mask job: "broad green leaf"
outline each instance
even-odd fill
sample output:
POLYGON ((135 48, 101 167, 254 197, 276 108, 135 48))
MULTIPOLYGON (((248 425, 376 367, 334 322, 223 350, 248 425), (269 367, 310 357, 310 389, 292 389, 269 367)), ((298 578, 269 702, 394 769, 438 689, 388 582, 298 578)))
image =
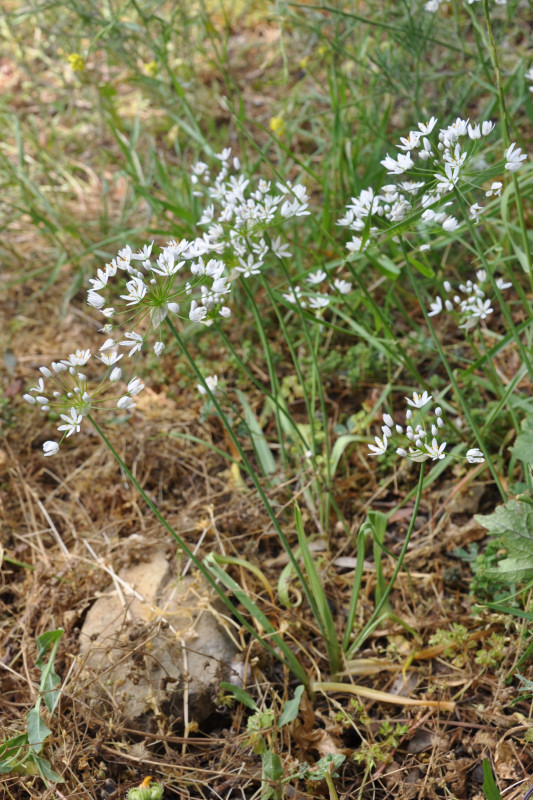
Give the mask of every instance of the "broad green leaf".
POLYGON ((262 758, 263 776, 266 781, 280 781, 283 776, 283 768, 280 756, 278 754, 271 751, 267 751, 262 758))
POLYGON ((30 759, 35 765, 41 777, 45 783, 48 781, 55 783, 65 782, 62 776, 53 771, 48 761, 32 752, 30 759))
POLYGON ((60 692, 56 691, 56 687, 60 684, 61 680, 54 669, 54 662, 61 637, 64 632, 63 628, 46 632, 37 638, 38 654, 36 664, 42 671, 40 684, 40 688, 45 704, 51 714, 53 712, 59 699, 60 692), (44 662, 44 656, 50 648, 53 648, 47 663, 44 662))
POLYGON ((37 755, 41 750, 44 742, 51 732, 40 716, 39 707, 37 705, 28 713, 27 718, 28 744, 33 751, 37 755))
POLYGON ((297 717, 302 696, 305 688, 303 685, 298 685, 295 690, 293 699, 286 703, 278 722, 278 727, 281 727, 286 724, 293 721, 297 717))
POLYGON ((476 515, 476 520, 488 530, 490 534, 501 537, 503 546, 507 552, 505 557, 500 561, 496 568, 488 568, 483 573, 494 580, 509 583, 525 583, 533 579, 533 508, 530 504, 511 499, 504 505, 499 506, 491 515, 476 515))

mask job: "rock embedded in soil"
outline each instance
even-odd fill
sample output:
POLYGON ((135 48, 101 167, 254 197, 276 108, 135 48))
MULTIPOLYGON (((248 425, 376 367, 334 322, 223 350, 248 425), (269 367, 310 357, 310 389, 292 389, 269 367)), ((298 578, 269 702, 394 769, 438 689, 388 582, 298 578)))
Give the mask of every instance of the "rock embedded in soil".
POLYGON ((150 560, 127 568, 119 572, 119 579, 90 608, 79 636, 81 675, 84 702, 100 714, 111 715, 114 721, 143 732, 158 732, 161 722, 165 728, 204 721, 214 710, 214 701, 220 680, 228 679, 238 650, 218 620, 220 601, 201 576, 174 580, 165 552, 157 551, 150 560))

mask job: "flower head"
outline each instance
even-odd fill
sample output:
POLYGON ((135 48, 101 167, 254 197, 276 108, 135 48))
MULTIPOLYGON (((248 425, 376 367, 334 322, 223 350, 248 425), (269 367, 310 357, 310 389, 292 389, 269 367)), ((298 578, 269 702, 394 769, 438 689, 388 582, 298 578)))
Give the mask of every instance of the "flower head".
MULTIPOLYGON (((414 462, 423 462, 429 459, 436 461, 446 458, 447 441, 439 441, 438 437, 445 424, 441 407, 437 406, 431 415, 428 405, 432 398, 425 392, 421 395, 414 391, 412 399, 406 396, 407 407, 405 411, 403 425, 395 420, 392 414, 388 413, 383 414, 382 438, 375 436, 375 444, 368 444, 370 455, 377 456, 385 454, 391 442, 395 453, 402 458, 406 458, 414 462)), ((468 450, 466 457, 470 464, 484 461, 483 454, 476 448, 468 450)))
POLYGON ((428 403, 433 397, 428 395, 427 391, 423 391, 422 395, 414 391, 412 398, 405 397, 407 404, 412 407, 419 409, 428 403))
POLYGON ((112 350, 113 340, 108 340, 103 345, 95 363, 103 365, 106 369, 99 381, 90 380, 87 376, 79 371, 78 366, 88 364, 91 358, 90 350, 78 350, 62 362, 52 362, 51 369, 41 366, 40 371, 42 376, 23 398, 31 405, 44 411, 53 411, 59 415, 60 424, 56 428, 62 435, 59 443, 49 440, 44 443, 43 448, 44 455, 48 457, 57 454, 62 441, 80 432, 84 419, 92 413, 106 408, 108 398, 120 408, 128 408, 135 407, 130 398, 138 393, 145 387, 138 378, 134 378, 129 382, 126 395, 117 402, 117 383, 121 378, 122 370, 113 364, 121 358, 112 350))

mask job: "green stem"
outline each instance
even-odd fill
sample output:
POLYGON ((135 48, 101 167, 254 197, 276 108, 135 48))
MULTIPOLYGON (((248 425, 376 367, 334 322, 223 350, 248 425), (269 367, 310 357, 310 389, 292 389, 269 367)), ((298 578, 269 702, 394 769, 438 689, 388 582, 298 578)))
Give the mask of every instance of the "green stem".
POLYGON ((315 619, 320 627, 322 635, 325 639, 325 632, 322 627, 317 607, 305 578, 289 543, 279 523, 268 498, 252 466, 216 396, 211 390, 180 335, 171 320, 167 317, 166 322, 186 359, 197 378, 206 391, 218 413, 223 424, 242 461, 243 465, 252 481, 261 499, 279 539, 286 552, 305 593, 315 619))
POLYGON ((381 621, 381 613, 385 606, 389 596, 393 588, 397 577, 402 567, 404 558, 408 548, 417 516, 423 489, 425 468, 425 463, 422 461, 418 484, 414 502, 413 510, 408 530, 392 576, 372 614, 368 622, 349 648, 346 655, 348 659, 358 650, 381 621))
POLYGON ((338 795, 336 791, 332 776, 329 772, 325 772, 325 778, 328 788, 329 792, 330 800, 338 800, 338 795))
POLYGON ((103 431, 90 414, 87 418, 115 459, 157 519, 178 544, 183 551, 194 564, 203 576, 224 602, 230 611, 249 633, 256 638, 263 647, 275 657, 283 662, 298 678, 307 687, 308 681, 305 671, 285 642, 278 635, 271 637, 283 654, 284 658, 261 637, 253 627, 240 613, 219 585, 213 578, 209 571, 166 520, 144 490, 113 446, 103 431))

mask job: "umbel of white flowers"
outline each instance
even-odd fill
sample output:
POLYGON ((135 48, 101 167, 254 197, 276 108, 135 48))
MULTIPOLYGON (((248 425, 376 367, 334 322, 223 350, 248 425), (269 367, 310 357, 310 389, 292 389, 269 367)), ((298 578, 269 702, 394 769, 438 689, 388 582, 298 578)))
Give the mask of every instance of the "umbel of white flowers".
POLYGON ((90 349, 79 349, 69 355, 68 359, 52 363, 50 368, 45 366, 40 367, 41 376, 34 387, 23 397, 28 404, 39 406, 42 411, 56 410, 62 422, 56 429, 63 434, 58 442, 49 439, 43 445, 44 456, 55 455, 64 439, 80 432, 83 420, 94 410, 110 409, 114 408, 128 412, 133 410, 136 404, 133 398, 143 390, 144 385, 139 378, 135 377, 128 382, 126 391, 116 392, 122 377, 122 369, 116 364, 123 356, 117 353, 112 340, 107 340, 102 346, 96 358, 106 369, 98 382, 90 380, 81 369, 86 366, 91 358, 90 349))
MULTIPOLYGON (((371 187, 364 190, 346 206, 346 213, 336 223, 354 234, 346 246, 351 253, 357 253, 367 248, 383 229, 385 222, 398 223, 416 211, 422 211, 417 223, 422 231, 426 228, 450 234, 461 227, 461 222, 449 211, 454 202, 454 189, 459 186, 464 196, 477 190, 486 197, 500 194, 502 189, 501 181, 492 182, 489 189, 482 189, 481 184, 486 178, 479 165, 485 138, 496 128, 491 120, 473 124, 467 119, 458 118, 446 128, 436 129, 437 119, 432 116, 428 122, 418 122, 418 130, 413 130, 405 137, 401 137, 397 149, 401 151, 395 158, 388 154, 381 162, 389 174, 400 178, 397 182, 385 185, 378 191, 371 187)), ((507 148, 501 168, 513 172, 519 169, 527 157, 514 143, 507 148)), ((477 201, 470 204, 470 217, 477 223, 484 209, 477 201)))
MULTIPOLYGON (((419 393, 415 391, 411 397, 405 397, 407 408, 404 416, 405 420, 403 425, 396 422, 389 413, 383 414, 382 437, 375 436, 375 444, 369 444, 370 455, 376 456, 383 455, 391 447, 398 456, 417 462, 422 462, 428 460, 440 460, 446 457, 446 448, 447 442, 439 440, 441 431, 445 424, 442 415, 442 409, 437 406, 433 413, 433 419, 429 413, 429 404, 432 398, 426 391, 419 393)), ((481 463, 485 461, 483 454, 478 448, 470 448, 466 454, 466 458, 469 463, 481 463)))

